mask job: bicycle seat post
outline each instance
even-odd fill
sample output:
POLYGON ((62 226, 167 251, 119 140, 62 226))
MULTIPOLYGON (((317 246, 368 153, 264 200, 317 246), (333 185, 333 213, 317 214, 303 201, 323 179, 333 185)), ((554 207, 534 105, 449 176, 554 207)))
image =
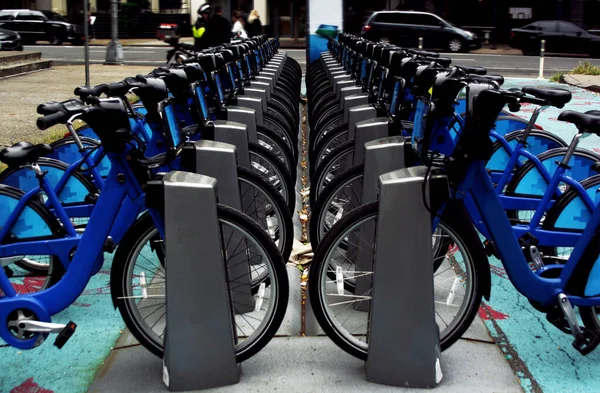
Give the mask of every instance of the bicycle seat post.
POLYGON ((525 144, 529 135, 534 127, 538 117, 541 112, 542 111, 548 108, 547 106, 537 106, 534 110, 532 115, 522 135, 522 140, 520 141, 524 144, 525 144))
POLYGON ((578 145, 579 141, 583 136, 583 132, 582 131, 578 131, 578 132, 573 138, 565 154, 563 159, 560 164, 562 166, 566 168, 570 169, 570 166, 568 164, 576 149, 578 145))

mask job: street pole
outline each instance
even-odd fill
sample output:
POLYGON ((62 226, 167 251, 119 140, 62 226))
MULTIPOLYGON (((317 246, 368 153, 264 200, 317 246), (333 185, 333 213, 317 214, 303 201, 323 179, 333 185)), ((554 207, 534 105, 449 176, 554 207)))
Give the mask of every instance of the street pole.
POLYGON ((118 0, 111 0, 111 25, 112 37, 107 47, 105 64, 112 64, 117 65, 123 63, 123 49, 121 45, 118 40, 118 0))
POLYGON ((539 74, 538 79, 542 80, 543 78, 544 80, 544 65, 545 45, 545 39, 540 40, 540 57, 539 74))
POLYGON ((85 70, 85 86, 90 86, 89 73, 89 27, 88 4, 88 0, 83 0, 84 25, 84 48, 85 70))

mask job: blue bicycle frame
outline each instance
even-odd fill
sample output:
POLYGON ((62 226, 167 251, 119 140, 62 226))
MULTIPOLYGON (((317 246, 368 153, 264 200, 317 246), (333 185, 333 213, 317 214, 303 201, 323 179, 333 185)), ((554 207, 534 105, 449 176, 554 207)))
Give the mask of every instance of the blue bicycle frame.
MULTIPOLYGON (((464 201, 471 205, 481 218, 481 224, 486 230, 494 244, 509 278, 517 290, 530 300, 545 306, 555 304, 557 294, 565 292, 565 287, 572 275, 583 253, 590 244, 594 234, 600 225, 600 209, 595 209, 583 233, 579 235, 574 243, 575 248, 565 265, 554 265, 550 267, 546 267, 536 272, 532 271, 524 256, 515 232, 506 215, 485 167, 485 161, 474 161, 469 166, 466 173, 465 179, 453 193, 453 197, 457 199, 463 199, 465 195, 469 195, 469 201, 464 201), (539 275, 547 269, 562 269, 559 278, 544 278, 539 275)), ((590 285, 593 280, 588 282, 588 287, 585 291, 592 297, 583 297, 567 295, 571 303, 578 306, 591 306, 600 305, 597 289, 594 285, 590 285)))
MULTIPOLYGON (((41 321, 49 322, 51 315, 58 313, 74 302, 84 289, 95 267, 97 256, 102 254, 105 242, 111 230, 121 214, 123 203, 128 199, 141 209, 145 209, 144 205, 145 195, 132 170, 125 160, 125 155, 108 153, 112 165, 106 183, 105 189, 100 196, 90 218, 89 225, 83 235, 77 235, 72 227, 67 227, 68 237, 38 241, 22 241, 0 246, 0 257, 31 254, 48 255, 58 255, 63 263, 68 264, 70 250, 77 246, 75 255, 64 276, 57 284, 43 291, 18 296, 12 287, 4 270, 0 268, 0 287, 5 295, 0 301, 0 319, 6 321, 11 311, 18 308, 31 309, 41 321), (117 174, 121 180, 125 174, 125 181, 117 180, 117 174)), ((17 340, 4 325, 0 329, 0 335, 9 345, 22 349, 29 349, 39 344, 37 335, 29 340, 17 340)), ((19 215, 16 209, 0 234, 4 235, 11 229, 19 215)), ((150 211, 161 234, 164 233, 161 220, 156 212, 150 211)), ((53 206, 58 212, 62 209, 60 201, 52 200, 53 206)), ((132 225, 138 215, 130 218, 127 228, 132 225)), ((31 197, 37 189, 27 193, 31 197)), ((26 198, 19 204, 24 207, 26 198)), ((59 213, 62 219, 66 218, 63 213, 59 213)))

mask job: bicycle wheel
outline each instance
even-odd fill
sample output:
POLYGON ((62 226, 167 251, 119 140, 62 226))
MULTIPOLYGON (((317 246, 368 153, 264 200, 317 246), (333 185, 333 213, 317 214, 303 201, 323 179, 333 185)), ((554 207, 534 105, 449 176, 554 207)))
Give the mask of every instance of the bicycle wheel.
MULTIPOLYGON (((519 197, 541 199, 549 185, 542 176, 540 172, 532 162, 528 161, 516 172, 511 181, 507 186, 504 193, 508 196, 515 196, 519 197)), ((570 169, 567 169, 564 175, 580 182, 596 174, 591 168, 594 163, 600 161, 600 155, 584 149, 576 149, 569 163, 570 169)), ((559 148, 547 151, 537 156, 545 169, 553 176, 558 166, 557 162, 561 162, 568 148, 559 148)), ((507 214, 514 223, 529 223, 535 212, 531 210, 507 210, 507 214)), ((563 192, 567 191, 568 187, 567 183, 560 183, 558 188, 563 192)))
POLYGON ((297 159, 299 151, 298 150, 298 135, 293 135, 287 127, 283 123, 267 113, 263 113, 263 126, 273 131, 285 142, 286 146, 291 149, 294 154, 294 157, 297 159))
POLYGON ((309 200, 311 206, 315 204, 318 199, 321 192, 327 185, 330 182, 341 173, 352 166, 353 157, 355 148, 354 141, 349 141, 342 144, 329 154, 325 160, 316 168, 311 180, 311 186, 309 200))
MULTIPOLYGON (((51 144, 53 151, 47 157, 61 161, 70 165, 80 160, 83 156, 76 144, 73 137, 67 137, 56 141, 51 144)), ((91 153, 92 160, 97 159, 97 160, 94 164, 103 178, 107 177, 111 167, 110 160, 104 155, 96 157, 97 152, 91 153)), ((97 140, 85 137, 79 137, 84 147, 91 150, 100 146, 100 144, 97 140)), ((87 171, 87 165, 83 164, 80 168, 83 174, 93 182, 93 177, 91 172, 87 171)))
MULTIPOLYGON (((527 139, 527 151, 535 155, 539 155, 546 151, 553 149, 567 146, 567 144, 560 138, 549 132, 541 130, 532 130, 527 139)), ((500 141, 495 141, 493 147, 493 154, 486 164, 486 168, 493 173, 497 173, 499 176, 506 170, 510 156, 508 152, 500 141)), ((510 133, 504 136, 505 140, 513 150, 516 146, 518 141, 522 136, 524 130, 519 130, 510 133)), ((520 167, 526 161, 526 157, 522 157, 517 165, 520 167)))
MULTIPOLYGON (((370 256, 359 268, 355 266, 358 241, 362 245, 374 247, 376 222, 378 211, 378 202, 373 202, 354 210, 341 220, 325 237, 317 249, 309 273, 309 294, 316 319, 329 337, 343 350, 362 360, 367 360, 368 345, 366 341, 369 323, 368 304, 372 271, 373 258, 375 250, 367 249, 363 254, 370 256), (336 291, 339 278, 344 280, 343 293, 336 291), (349 291, 345 281, 354 281, 354 291, 349 291), (336 274, 336 280, 331 280, 331 273, 336 274), (347 243, 346 249, 339 246, 343 243, 347 243)), ((481 243, 469 222, 463 217, 446 214, 439 225, 440 234, 449 238, 456 247, 456 251, 445 253, 441 263, 434 261, 438 267, 434 272, 434 278, 436 321, 442 327, 440 336, 442 350, 449 348, 468 329, 476 314, 481 301, 479 283, 481 274, 477 260, 486 260, 481 243)))
POLYGON ((316 146, 313 154, 309 156, 310 163, 316 168, 332 151, 340 145, 348 141, 348 128, 342 128, 337 130, 327 133, 320 141, 316 146))
POLYGON ((336 133, 342 130, 348 130, 348 123, 343 123, 330 127, 326 127, 316 130, 311 129, 311 134, 309 140, 309 152, 316 153, 316 148, 323 138, 327 136, 330 133, 336 133))
MULTIPOLYGON (((25 254, 6 257, 0 257, 0 268, 4 269, 10 283, 18 294, 25 294, 44 290, 57 283, 64 274, 64 268, 58 256, 52 255, 34 255, 25 254)), ((60 238, 64 233, 57 220, 44 204, 35 199, 30 200, 1 244, 12 244, 21 242, 38 241, 60 238)), ((0 210, 0 227, 5 226, 6 222, 25 194, 23 191, 6 185, 0 185, 0 210)), ((5 295, 0 288, 0 298, 5 295)))
POLYGON ((309 223, 309 227, 310 241, 314 251, 330 228, 335 224, 344 216, 361 205, 361 192, 363 184, 363 179, 364 165, 360 164, 346 170, 328 184, 320 194, 316 202, 311 208, 311 215, 309 223))
MULTIPOLYGON (((146 348, 159 357, 163 356, 163 337, 166 326, 166 314, 164 292, 166 272, 163 266, 162 250, 164 245, 150 216, 146 214, 135 223, 125 236, 115 255, 111 275, 111 291, 114 303, 118 308, 127 326, 139 342, 146 348), (144 290, 150 292, 153 296, 144 296, 144 290)), ((264 231, 247 216, 223 205, 218 205, 217 209, 221 231, 226 230, 236 235, 239 245, 244 244, 248 252, 226 257, 225 264, 248 263, 248 255, 252 255, 253 262, 257 258, 260 264, 252 263, 252 295, 262 291, 266 293, 258 293, 264 299, 259 310, 235 315, 235 325, 238 339, 235 348, 237 361, 242 362, 255 354, 267 344, 274 335, 282 322, 286 310, 289 287, 284 261, 275 246, 268 238, 264 231)), ((231 302, 233 311, 240 308, 231 302)), ((235 282, 229 281, 230 291, 235 282)), ((229 239, 224 239, 224 244, 228 243, 229 239)), ((202 302, 210 299, 197 299, 202 302)))
POLYGON ((252 171, 242 167, 238 167, 238 177, 240 185, 240 194, 242 202, 243 212, 254 220, 268 235, 277 246, 284 260, 288 261, 293 245, 293 234, 294 230, 292 217, 283 197, 274 187, 252 171))
POLYGON ((277 134, 271 130, 262 126, 258 126, 257 135, 258 143, 268 150, 282 162, 292 178, 295 178, 297 169, 296 160, 293 156, 293 154, 277 134))
POLYGON ((254 143, 249 143, 249 150, 251 165, 251 169, 260 176, 264 178, 267 182, 274 186, 283 197, 290 210, 293 211, 295 204, 295 182, 290 173, 287 172, 284 166, 270 151, 258 144, 254 143))
MULTIPOLYGON (((542 224, 542 229, 555 232, 559 232, 582 233, 590 219, 592 214, 585 204, 579 193, 574 189, 568 189, 558 198, 556 202, 548 211, 542 224)), ((542 245, 538 247, 544 259, 544 263, 556 263, 563 264, 567 262, 574 248, 575 247, 555 246, 542 245)), ((581 186, 592 200, 596 198, 597 191, 600 186, 600 175, 595 175, 580 182, 581 186)))

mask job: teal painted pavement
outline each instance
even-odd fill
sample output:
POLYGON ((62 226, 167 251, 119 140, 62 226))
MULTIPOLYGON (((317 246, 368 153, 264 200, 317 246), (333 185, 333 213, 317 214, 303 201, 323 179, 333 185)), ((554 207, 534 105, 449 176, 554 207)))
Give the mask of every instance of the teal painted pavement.
MULTIPOLYGON (((524 297, 517 292, 508 279, 500 262, 493 257, 489 259, 492 266, 492 293, 490 303, 479 312, 488 328, 515 369, 525 392, 565 393, 588 392, 600 392, 600 349, 584 357, 571 347, 572 337, 561 332, 545 320, 545 315, 535 310, 524 297)), ((594 109, 600 109, 600 96, 584 90, 566 85, 529 79, 507 79, 504 88, 527 86, 554 87, 567 88, 573 92, 573 100, 562 109, 550 108, 539 116, 537 123, 545 129, 554 133, 569 143, 576 131, 574 126, 556 120, 559 113, 567 109, 583 112, 594 109)), ((580 146, 600 153, 600 138, 593 135, 581 141, 580 146)), ((524 106, 522 111, 515 114, 528 119, 533 109, 533 106, 524 106)))
MULTIPOLYGON (((56 335, 51 335, 40 347, 31 350, 23 351, 8 347, 0 347, 0 393, 82 393, 87 391, 97 371, 110 352, 124 327, 124 323, 118 311, 113 308, 109 284, 112 255, 106 254, 103 269, 91 279, 83 293, 72 306, 53 317, 53 322, 66 323, 72 320, 78 325, 75 334, 63 348, 59 349, 52 344, 56 335)), ((4 343, 0 339, 0 345, 4 343)))

